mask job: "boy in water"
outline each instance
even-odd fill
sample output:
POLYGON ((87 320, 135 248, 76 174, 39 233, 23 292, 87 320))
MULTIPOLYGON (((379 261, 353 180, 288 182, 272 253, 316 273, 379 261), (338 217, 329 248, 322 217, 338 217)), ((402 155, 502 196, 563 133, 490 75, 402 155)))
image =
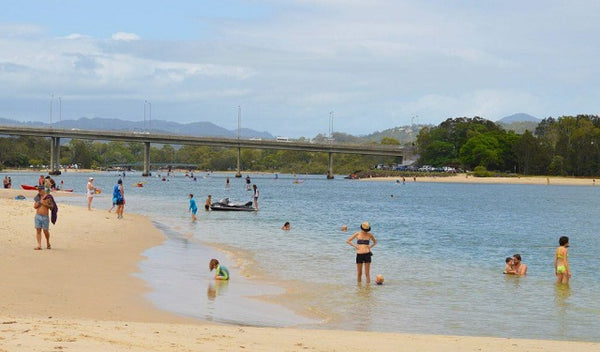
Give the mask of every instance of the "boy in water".
POLYGON ((197 220, 196 214, 197 212, 197 206, 195 200, 194 198, 193 200, 193 194, 189 194, 189 209, 188 211, 192 213, 192 220, 195 221, 197 220))
POLYGON ((205 202, 205 210, 208 211, 210 210, 210 207, 212 203, 212 196, 210 195, 209 194, 205 202))
POLYGON ((209 268, 211 272, 214 269, 216 269, 215 279, 218 280, 229 280, 229 274, 228 270, 225 266, 221 265, 217 259, 211 259, 209 263, 209 268))
POLYGON ((514 264, 513 259, 512 257, 507 257, 505 260, 506 265, 505 266, 503 273, 506 274, 516 274, 516 272, 514 268, 514 264))

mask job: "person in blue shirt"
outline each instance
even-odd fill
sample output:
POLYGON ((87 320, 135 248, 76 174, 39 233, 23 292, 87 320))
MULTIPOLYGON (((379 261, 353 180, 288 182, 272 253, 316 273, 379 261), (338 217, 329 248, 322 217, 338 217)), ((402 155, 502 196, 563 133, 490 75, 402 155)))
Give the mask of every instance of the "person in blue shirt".
POLYGON ((197 220, 196 214, 197 212, 197 207, 195 199, 193 199, 193 194, 189 194, 189 209, 188 211, 192 213, 192 220, 195 221, 197 220))
POLYGON ((227 268, 225 266, 221 265, 217 259, 211 259, 209 263, 209 268, 211 272, 214 269, 216 269, 215 278, 217 280, 229 280, 229 272, 227 268))
POLYGON ((122 219, 123 217, 123 213, 125 201, 124 196, 124 190, 123 186, 122 181, 123 180, 119 179, 113 190, 113 204, 117 207, 116 211, 117 215, 117 219, 122 219))

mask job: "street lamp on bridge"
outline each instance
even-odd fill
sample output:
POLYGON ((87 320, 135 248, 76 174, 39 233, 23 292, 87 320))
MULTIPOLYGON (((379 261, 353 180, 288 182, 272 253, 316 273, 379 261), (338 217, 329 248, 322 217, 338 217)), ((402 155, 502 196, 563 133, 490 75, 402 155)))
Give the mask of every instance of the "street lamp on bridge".
POLYGON ((150 101, 145 100, 144 103, 144 131, 146 131, 146 108, 147 104, 149 108, 149 128, 151 131, 151 111, 152 105, 150 101))
POLYGON ((55 95, 51 94, 50 107, 50 128, 52 127, 53 107, 53 100, 54 96, 55 95))
POLYGON ((329 131, 329 142, 331 142, 334 140, 333 136, 333 132, 334 130, 333 125, 334 111, 330 111, 329 131))

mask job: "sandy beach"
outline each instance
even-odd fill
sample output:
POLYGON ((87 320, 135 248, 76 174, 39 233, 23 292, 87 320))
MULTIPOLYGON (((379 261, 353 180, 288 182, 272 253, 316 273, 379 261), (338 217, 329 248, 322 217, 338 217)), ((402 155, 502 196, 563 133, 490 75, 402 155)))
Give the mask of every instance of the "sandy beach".
MULTIPOLYGON (((32 201, 35 191, 11 190, 0 190, 0 212, 3 220, 0 224, 0 248, 2 277, 0 311, 0 351, 271 351, 344 351, 357 349, 371 351, 600 351, 600 343, 479 337, 449 336, 328 330, 309 330, 289 328, 269 328, 223 325, 187 319, 155 308, 143 296, 149 289, 142 280, 132 275, 136 272, 144 250, 160 244, 164 239, 163 234, 152 226, 150 219, 125 212, 124 220, 117 220, 114 213, 110 214, 104 209, 93 210, 60 204, 60 193, 55 194, 60 207, 57 225, 50 227, 52 248, 34 252, 35 240, 32 201), (25 195, 27 200, 14 200, 17 194, 25 195)), ((428 182, 452 182, 437 178, 428 182)), ((416 182, 425 182, 424 178, 418 178, 416 182)))
MULTIPOLYGON (((474 177, 463 173, 450 176, 441 177, 427 176, 417 176, 416 180, 411 177, 405 177, 405 183, 415 182, 456 183, 481 184, 518 184, 541 185, 583 186, 595 186, 597 182, 600 187, 600 181, 593 178, 584 178, 544 176, 531 176, 509 177, 474 177)), ((365 180, 393 182, 402 181, 402 177, 379 177, 364 179, 365 180)))

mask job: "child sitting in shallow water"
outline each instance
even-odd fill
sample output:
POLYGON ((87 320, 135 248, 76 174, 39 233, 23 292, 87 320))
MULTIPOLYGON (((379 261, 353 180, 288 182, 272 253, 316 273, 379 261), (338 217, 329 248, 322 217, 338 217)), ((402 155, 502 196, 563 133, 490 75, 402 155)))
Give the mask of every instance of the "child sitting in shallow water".
POLYGON ((514 264, 513 259, 512 257, 507 257, 505 260, 506 265, 505 266, 503 273, 506 274, 516 274, 516 272, 514 268, 514 264))
POLYGON ((225 266, 221 265, 217 259, 211 259, 209 263, 209 268, 211 272, 214 269, 216 269, 215 279, 218 280, 229 280, 229 274, 228 270, 225 266))

